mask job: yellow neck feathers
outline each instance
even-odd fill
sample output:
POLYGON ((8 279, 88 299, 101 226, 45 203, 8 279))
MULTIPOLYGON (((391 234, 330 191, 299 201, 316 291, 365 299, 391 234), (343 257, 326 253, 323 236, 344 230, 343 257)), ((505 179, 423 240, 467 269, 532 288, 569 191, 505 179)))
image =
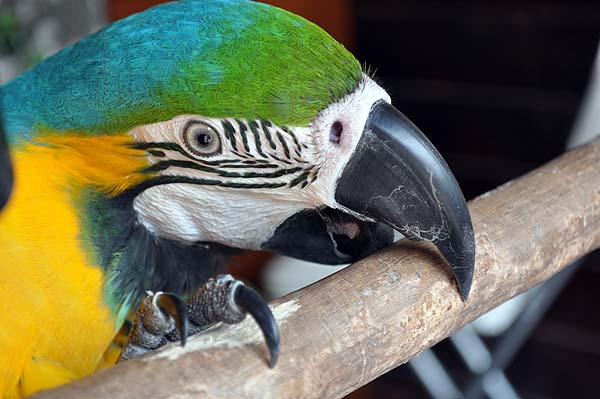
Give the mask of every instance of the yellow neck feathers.
POLYGON ((103 356, 120 327, 115 325, 115 317, 104 299, 104 273, 85 249, 89 244, 82 233, 80 210, 73 206, 79 192, 90 185, 107 194, 116 195, 146 178, 145 174, 137 172, 148 165, 143 151, 132 149, 129 145, 133 140, 128 136, 83 137, 46 135, 36 142, 11 148, 15 175, 15 185, 9 202, 0 214, 0 309, 5 327, 0 332, 0 397, 16 397, 54 386, 91 373, 103 362, 103 356))
POLYGON ((63 176, 57 176, 60 180, 69 179, 65 183, 78 187, 92 186, 101 192, 112 196, 117 195, 148 178, 149 175, 140 172, 149 165, 145 152, 131 147, 134 142, 132 138, 127 134, 112 136, 86 137, 79 137, 72 135, 60 135, 44 134, 34 143, 30 143, 16 148, 17 156, 21 153, 26 156, 27 162, 34 162, 41 172, 46 170, 50 173, 59 173, 63 176))

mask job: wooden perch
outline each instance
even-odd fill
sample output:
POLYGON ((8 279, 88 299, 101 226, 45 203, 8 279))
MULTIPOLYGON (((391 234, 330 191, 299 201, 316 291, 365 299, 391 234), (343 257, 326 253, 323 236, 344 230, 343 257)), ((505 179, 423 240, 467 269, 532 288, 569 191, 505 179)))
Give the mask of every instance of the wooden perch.
POLYGON ((470 204, 477 240, 477 253, 475 279, 469 300, 463 303, 446 267, 432 245, 403 242, 380 252, 330 277, 276 301, 272 305, 281 329, 281 357, 274 370, 267 368, 267 354, 260 333, 251 320, 234 327, 219 327, 191 339, 186 347, 171 346, 158 352, 97 373, 92 376, 63 387, 38 394, 37 398, 252 398, 339 398, 403 363, 501 303, 547 279, 579 258, 600 246, 600 139, 590 144, 574 150, 538 169, 474 200, 470 204))

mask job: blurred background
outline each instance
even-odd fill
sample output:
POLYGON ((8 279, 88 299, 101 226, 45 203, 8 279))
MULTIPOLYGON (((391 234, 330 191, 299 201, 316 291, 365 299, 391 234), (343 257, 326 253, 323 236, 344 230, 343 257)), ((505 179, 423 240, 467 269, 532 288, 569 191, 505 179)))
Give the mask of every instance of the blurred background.
MULTIPOLYGON (((600 2, 576 0, 508 0, 498 3, 475 1, 445 2, 429 0, 412 1, 390 0, 284 0, 268 2, 295 12, 322 26, 372 69, 392 97, 394 104, 425 132, 449 164, 469 200, 556 157, 568 147, 593 138, 600 130, 600 71, 600 66, 594 67, 600 36, 600 2)), ((524 398, 600 397, 600 387, 594 380, 600 373, 600 319, 597 305, 600 301, 600 254, 594 253, 547 283, 499 308, 411 361, 348 396, 354 398, 524 398)), ((155 0, 0 0, 0 82, 5 82, 66 45, 116 19, 162 2, 155 0)), ((267 297, 275 298, 326 276, 340 268, 312 265, 264 253, 253 253, 237 258, 230 271, 257 286, 267 297)))

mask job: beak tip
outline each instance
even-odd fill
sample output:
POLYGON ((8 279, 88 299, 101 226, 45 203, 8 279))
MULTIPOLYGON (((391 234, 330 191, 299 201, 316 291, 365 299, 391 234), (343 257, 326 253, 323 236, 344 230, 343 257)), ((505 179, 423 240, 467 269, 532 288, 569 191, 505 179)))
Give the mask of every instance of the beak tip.
POLYGON ((475 258, 474 241, 468 240, 469 244, 463 253, 463 258, 455 262, 451 263, 453 274, 457 282, 458 288, 463 302, 466 302, 469 296, 471 291, 475 267, 475 258))
POLYGON ((474 266, 473 262, 468 260, 457 267, 451 264, 451 270, 455 280, 458 286, 458 290, 460 294, 462 301, 466 302, 469 296, 471 291, 473 278, 474 266))
POLYGON ((470 221, 470 217, 467 212, 465 216, 469 222, 464 228, 454 230, 455 234, 450 234, 451 238, 448 240, 434 242, 448 263, 452 273, 456 281, 461 298, 465 302, 469 297, 472 285, 475 267, 475 242, 473 229, 470 221))
POLYGON ((462 301, 465 302, 467 301, 469 296, 471 287, 471 282, 473 281, 468 281, 462 282, 458 281, 459 291, 462 301))

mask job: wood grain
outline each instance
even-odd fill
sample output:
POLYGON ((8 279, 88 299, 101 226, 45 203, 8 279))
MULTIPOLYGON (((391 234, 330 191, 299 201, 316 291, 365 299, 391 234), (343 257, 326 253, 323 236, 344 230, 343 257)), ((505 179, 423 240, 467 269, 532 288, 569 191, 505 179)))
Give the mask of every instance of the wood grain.
POLYGON ((471 296, 466 303, 461 302, 457 289, 442 261, 432 246, 423 244, 399 243, 319 282, 274 302, 273 308, 281 326, 282 349, 278 366, 272 370, 266 366, 267 355, 259 332, 250 320, 233 327, 220 327, 190 340, 185 350, 173 346, 151 355, 122 364, 66 386, 38 394, 35 398, 188 398, 339 398, 408 360, 497 305, 545 280, 577 259, 600 246, 600 139, 590 144, 574 150, 530 173, 481 196, 470 203, 477 241, 476 272, 471 296))

